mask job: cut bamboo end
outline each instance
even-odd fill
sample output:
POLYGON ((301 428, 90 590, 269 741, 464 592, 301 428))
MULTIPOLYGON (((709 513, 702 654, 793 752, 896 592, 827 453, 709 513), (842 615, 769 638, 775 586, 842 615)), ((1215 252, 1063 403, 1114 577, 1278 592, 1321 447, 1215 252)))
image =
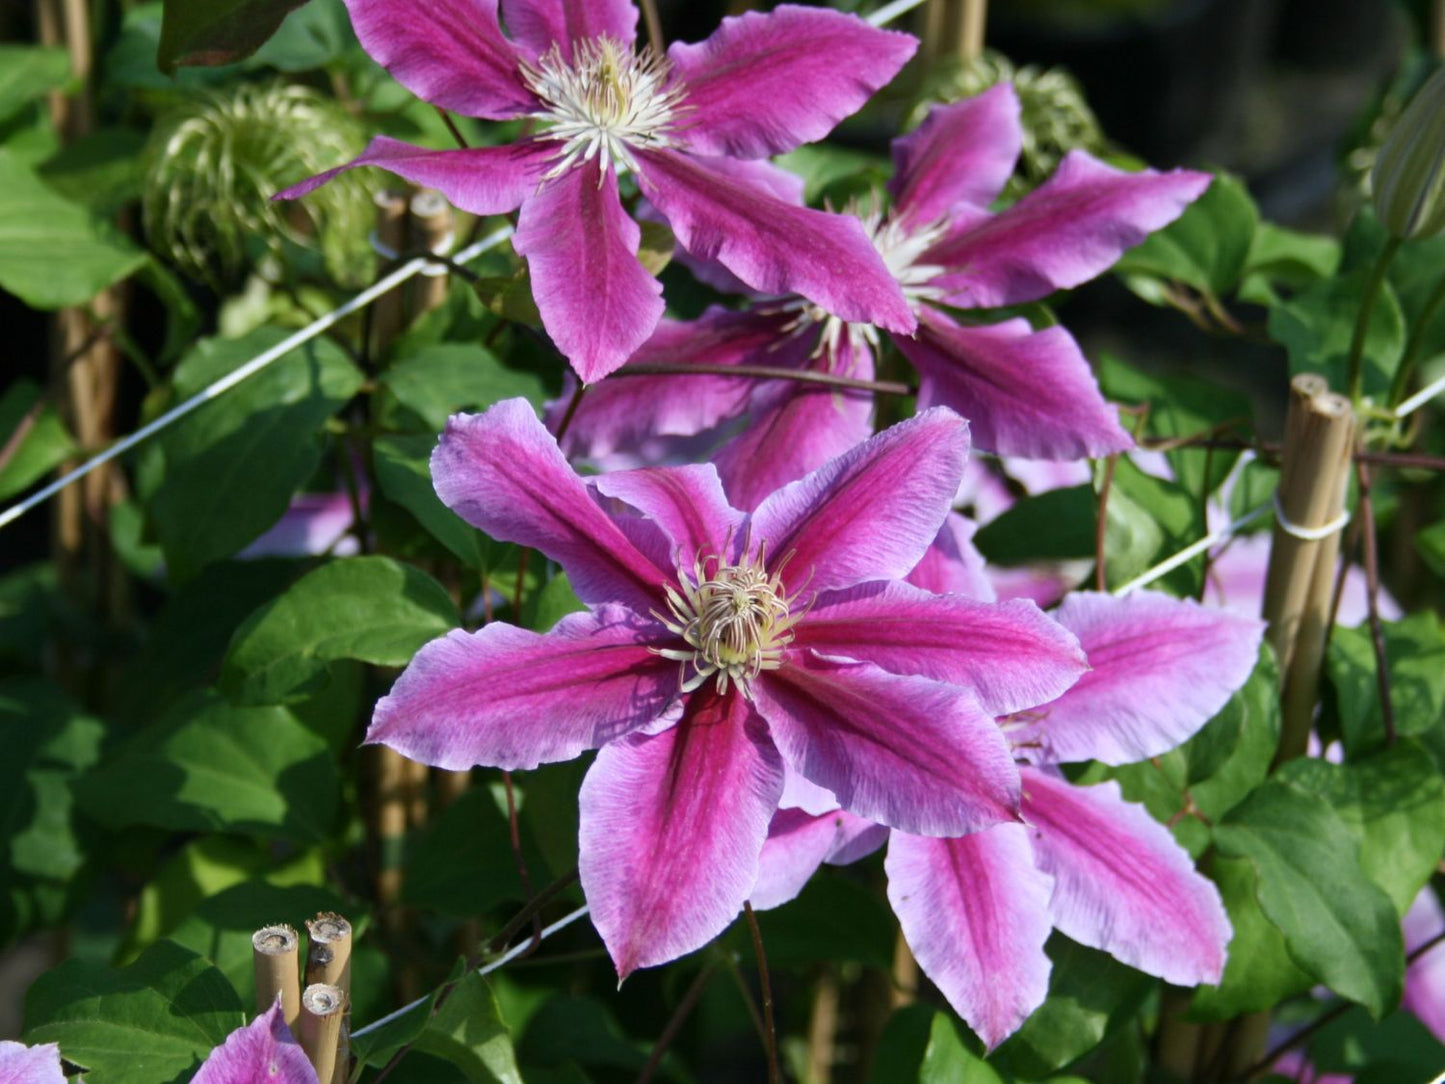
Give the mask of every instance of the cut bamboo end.
POLYGON ((340 1055, 342 1023, 347 1005, 347 995, 337 987, 324 984, 314 984, 307 987, 301 998, 302 1012, 300 1024, 301 1045, 316 1071, 319 1080, 325 1084, 334 1082, 338 1066, 342 1063, 340 1055))
POLYGON ((299 949, 299 938, 296 931, 288 925, 278 924, 257 929, 252 937, 257 1009, 262 1012, 268 1011, 280 995, 283 1015, 288 1027, 294 1030, 300 1012, 299 949))
POLYGON ((306 973, 307 983, 336 986, 349 995, 349 988, 352 943, 352 925, 340 914, 325 912, 307 922, 310 945, 308 951, 306 973))

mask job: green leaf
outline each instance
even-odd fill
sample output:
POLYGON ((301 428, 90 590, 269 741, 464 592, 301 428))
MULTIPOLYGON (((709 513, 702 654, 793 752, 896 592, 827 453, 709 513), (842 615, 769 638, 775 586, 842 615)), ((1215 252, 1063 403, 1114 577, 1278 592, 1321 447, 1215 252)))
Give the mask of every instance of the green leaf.
POLYGON ((1256 790, 1215 828, 1215 842, 1222 856, 1249 859, 1259 877, 1258 896, 1263 913, 1283 932, 1289 954, 1296 964, 1343 996, 1362 1004, 1377 1017, 1399 1002, 1405 961, 1399 919, 1389 897, 1368 878, 1360 864, 1359 848, 1347 827, 1323 799, 1287 783, 1272 780, 1256 790))
POLYGON ((27 995, 25 1041, 30 1044, 58 1042, 66 1058, 112 1084, 149 1084, 174 1080, 193 1069, 245 1019, 241 1002, 222 974, 201 957, 172 943, 162 942, 151 947, 131 966, 118 970, 90 962, 70 959, 37 979, 27 995))
POLYGON ((1242 858, 1228 858, 1215 854, 1210 864, 1209 874, 1219 888, 1233 931, 1227 954, 1225 970, 1219 985, 1200 985, 1191 1003, 1191 1018, 1205 1020, 1227 1020, 1243 1014, 1268 1010, 1287 998, 1309 989, 1316 980, 1294 963, 1281 930, 1266 917, 1259 900, 1259 877, 1250 861, 1242 858))
POLYGON ((1315 758, 1298 758, 1282 766, 1276 777, 1316 794, 1327 801, 1358 841, 1362 866, 1369 877, 1388 893, 1402 918, 1445 851, 1445 781, 1430 754, 1416 742, 1405 740, 1370 756, 1342 765, 1315 758))
MULTIPOLYGON (((1347 387, 1348 358, 1357 318, 1364 303, 1370 268, 1362 267, 1341 276, 1324 279, 1271 310, 1268 323, 1269 336, 1288 350, 1290 375, 1311 371, 1325 376, 1336 391, 1347 387)), ((1363 347, 1364 392, 1379 397, 1387 392, 1404 345, 1405 325, 1393 288, 1385 281, 1380 288, 1370 315, 1363 347)))
POLYGON ((661 274, 672 260, 676 246, 676 238, 669 226, 664 222, 649 220, 640 222, 640 243, 638 259, 648 273, 655 277, 661 274))
MULTIPOLYGON (((326 340, 313 340, 192 412, 161 435, 148 451, 146 476, 160 479, 146 487, 156 531, 174 577, 188 579, 207 563, 235 553, 275 523, 317 468, 322 446, 319 430, 361 387, 362 375, 339 348, 326 340)), ((286 332, 267 327, 237 340, 210 340, 188 355, 177 368, 174 387, 178 396, 190 395, 284 340, 286 332)))
POLYGON ((1097 498, 1091 486, 1079 486, 1053 490, 1019 500, 1006 511, 979 530, 973 540, 990 564, 1018 565, 1040 560, 1062 560, 1094 556, 1097 513, 1097 498))
MULTIPOLYGON (((785 906, 759 913, 757 917, 770 965, 781 967, 850 960, 885 969, 890 965, 896 933, 896 921, 879 895, 864 888, 851 879, 823 870, 812 878, 799 896, 785 906)), ((725 936, 731 949, 741 954, 752 949, 744 924, 739 921, 725 936)))
POLYGON ((8 498, 26 489, 75 452, 75 446, 53 407, 48 404, 38 407, 43 391, 35 381, 22 377, 12 381, 0 397, 0 445, 19 438, 6 462, 0 468, 0 499, 8 498))
POLYGON ((420 570, 383 557, 359 557, 331 561, 298 580, 282 595, 259 609, 235 632, 222 669, 221 687, 241 703, 279 703, 317 689, 325 680, 329 662, 352 658, 379 666, 403 666, 421 646, 461 623, 455 605, 443 587, 420 570))
MULTIPOLYGON (((1105 557, 1107 583, 1118 586, 1198 540, 1207 532, 1201 502, 1178 483, 1148 475, 1125 456, 1117 460, 1106 512, 1105 557)), ((1180 595, 1194 595, 1198 588, 1202 565, 1202 556, 1174 570, 1153 585, 1156 589, 1162 585, 1180 595)))
POLYGON ((1130 1020, 1155 983, 1152 979, 1120 963, 1106 953, 1082 946, 1055 933, 1045 947, 1053 963, 1047 999, 992 1056, 993 1062, 1023 1077, 1040 1077, 1069 1064, 1091 1051, 1130 1020))
POLYGON ((895 1011, 889 1019, 879 1040, 870 1076, 872 1084, 915 1082, 921 1084, 1002 1084, 1002 1079, 992 1067, 968 1049, 949 1015, 926 1005, 908 1005, 895 1011))
POLYGON ((485 978, 472 971, 456 985, 452 993, 416 1040, 416 1049, 444 1059, 462 1070, 465 1080, 481 1084, 521 1084, 522 1078, 518 1070, 510 1031, 502 1018, 495 994, 485 978))
POLYGON ((804 179, 804 197, 807 202, 817 204, 826 197, 838 205, 852 195, 865 195, 882 186, 891 173, 887 159, 880 155, 829 143, 806 144, 776 159, 778 166, 804 179))
POLYGON ((49 91, 57 89, 69 79, 71 72, 68 54, 65 48, 57 46, 0 44, 0 121, 5 121, 21 107, 49 91))
POLYGON ((467 566, 479 570, 483 567, 481 537, 477 531, 443 504, 435 492, 429 470, 430 455, 436 444, 436 437, 427 435, 381 437, 373 445, 373 463, 378 484, 385 497, 404 508, 440 543, 467 566))
POLYGON ((113 228, 91 217, 87 211, 55 194, 8 148, 0 147, 0 286, 36 309, 54 309, 84 304, 105 288, 133 273, 147 261, 147 256, 113 228))
MULTIPOLYGON (((1420 736, 1437 727, 1445 711, 1445 632, 1437 615, 1427 610, 1383 625, 1383 638, 1389 667, 1391 697, 1398 736, 1420 736)), ((1327 670, 1335 690, 1343 743, 1350 757, 1380 746, 1386 739, 1376 676, 1376 661, 1367 623, 1355 628, 1335 627, 1327 652, 1327 670)))
MULTIPOLYGON (((606 1004, 591 998, 560 994, 546 1001, 529 1020, 518 1046, 518 1052, 523 1064, 528 1066, 553 1067, 571 1061, 579 1065, 621 1069, 634 1074, 647 1063, 648 1050, 626 1036, 606 1004)), ((670 1054, 663 1061, 664 1074, 676 1078, 677 1073, 667 1071, 672 1060, 670 1054)))
POLYGON ((1258 221, 1258 212, 1242 182, 1227 174, 1216 174, 1208 190, 1175 221, 1123 255, 1114 269, 1138 295, 1154 304, 1163 300, 1159 285, 1174 282, 1220 299, 1233 290, 1246 266, 1258 221))
POLYGON ((145 166, 144 148, 146 140, 143 134, 132 129, 115 127, 99 129, 64 146, 41 166, 38 172, 47 184, 64 198, 85 206, 93 213, 103 218, 115 215, 128 203, 140 197, 144 186, 145 166))
POLYGON ((213 962, 239 994, 244 1004, 255 1004, 255 990, 252 933, 264 926, 281 920, 297 928, 308 917, 325 911, 345 913, 359 936, 364 924, 356 906, 328 889, 307 885, 280 886, 257 880, 236 884, 202 900, 192 913, 168 934, 168 939, 205 957, 213 962))
POLYGON ((1414 540, 1417 551, 1436 576, 1445 578, 1445 520, 1441 520, 1417 533, 1414 540))
POLYGON ((541 591, 535 592, 525 600, 523 610, 523 625, 540 632, 547 632, 564 616, 587 609, 573 590, 564 572, 550 578, 541 591))
POLYGON ((1335 273, 1341 259, 1341 244, 1336 238, 1291 230, 1267 221, 1260 221, 1254 235, 1239 291, 1240 299, 1269 307, 1282 301, 1280 290, 1297 291, 1335 273))
POLYGON ((171 74, 178 65, 216 66, 236 62, 254 53, 280 26, 287 15, 307 0, 166 0, 157 62, 162 71, 171 74))
POLYGON ((482 346, 442 343, 423 347, 395 361, 381 374, 379 381, 398 402, 418 415, 433 434, 442 430, 451 414, 461 410, 485 408, 503 399, 523 397, 539 408, 548 394, 537 373, 508 367, 482 346))
POLYGON ((141 824, 181 831, 226 831, 274 834, 303 843, 323 840, 329 833, 339 798, 339 778, 328 744, 288 711, 278 707, 237 707, 206 691, 197 691, 128 743, 86 780, 81 794, 84 807, 93 816, 112 827, 141 824))
POLYGON ((1445 1045, 1412 1013, 1400 1011, 1377 1023, 1361 1010, 1351 1009, 1338 1019, 1325 1025, 1309 1044, 1309 1057, 1318 1072, 1351 1075, 1357 1084, 1435 1084, 1445 1063, 1445 1045))
POLYGON ((98 760, 104 725, 76 709, 59 689, 39 679, 14 679, 0 683, 0 745, 6 752, 0 772, 0 834, 8 860, 0 873, 0 886, 10 887, 17 875, 65 882, 77 873, 85 858, 74 829, 74 781, 98 760))

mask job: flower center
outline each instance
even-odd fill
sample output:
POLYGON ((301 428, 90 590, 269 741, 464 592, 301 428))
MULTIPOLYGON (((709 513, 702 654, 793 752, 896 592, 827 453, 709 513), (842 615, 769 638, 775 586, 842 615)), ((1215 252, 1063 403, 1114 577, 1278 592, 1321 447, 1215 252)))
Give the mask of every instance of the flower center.
POLYGON ((691 692, 716 673, 719 693, 725 693, 731 680, 746 697, 749 682, 762 671, 780 668, 783 650, 793 639, 792 628, 799 615, 792 615, 781 576, 781 566, 770 575, 765 568, 765 546, 760 546, 755 555, 735 565, 724 564, 719 556, 697 557, 690 574, 680 571, 678 588, 667 587, 670 616, 655 614, 664 625, 687 643, 687 648, 659 649, 657 654, 682 662, 682 689, 691 692))
POLYGON ((680 83, 669 85, 671 66, 668 60, 646 47, 635 53, 624 44, 607 36, 573 43, 571 62, 564 59, 557 43, 533 65, 523 62, 520 66, 521 77, 547 108, 531 115, 545 126, 544 135, 563 144, 557 161, 543 179, 552 179, 574 165, 597 157, 604 175, 610 166, 620 170, 638 168, 630 149, 637 147, 665 147, 673 144, 668 134, 686 94, 680 83))

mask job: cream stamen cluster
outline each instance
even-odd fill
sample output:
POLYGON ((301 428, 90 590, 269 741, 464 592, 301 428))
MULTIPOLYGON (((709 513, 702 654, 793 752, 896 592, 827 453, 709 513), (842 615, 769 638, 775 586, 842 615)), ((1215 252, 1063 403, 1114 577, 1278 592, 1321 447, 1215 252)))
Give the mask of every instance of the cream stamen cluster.
POLYGON ((719 693, 725 693, 731 680, 746 697, 749 682, 762 671, 780 668, 783 649, 793 640, 792 628, 799 616, 792 614, 780 573, 786 558, 771 575, 765 569, 765 544, 751 557, 746 556, 737 564, 725 564, 720 556, 699 554, 689 573, 680 571, 678 587, 667 586, 670 617, 655 613, 665 626, 685 641, 688 648, 656 649, 659 655, 682 663, 682 690, 691 692, 716 673, 719 693))
POLYGON ((637 170, 637 163, 630 149, 672 146, 668 133, 686 96, 682 85, 670 82, 671 66, 668 60, 645 46, 639 53, 613 38, 603 37, 573 43, 571 62, 564 59, 557 43, 537 60, 536 66, 523 62, 519 69, 526 84, 548 108, 531 115, 546 127, 542 135, 562 142, 562 151, 545 178, 555 178, 574 165, 597 157, 604 176, 609 168, 637 170))

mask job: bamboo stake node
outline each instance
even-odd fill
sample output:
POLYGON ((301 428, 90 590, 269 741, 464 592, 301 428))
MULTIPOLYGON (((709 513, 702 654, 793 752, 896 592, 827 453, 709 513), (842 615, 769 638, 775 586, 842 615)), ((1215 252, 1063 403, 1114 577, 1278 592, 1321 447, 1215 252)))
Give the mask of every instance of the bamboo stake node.
POLYGON ((257 1009, 263 1012, 269 1010, 280 995, 283 1015, 288 1027, 294 1029, 300 1012, 299 939, 296 931, 288 925, 278 924, 259 928, 252 937, 257 1009))
POLYGON ((312 984, 302 993, 301 1045, 315 1069, 322 1084, 334 1084, 338 1069, 344 1067, 346 1059, 340 1058, 341 1030, 347 1004, 347 996, 339 987, 323 984, 312 984))

